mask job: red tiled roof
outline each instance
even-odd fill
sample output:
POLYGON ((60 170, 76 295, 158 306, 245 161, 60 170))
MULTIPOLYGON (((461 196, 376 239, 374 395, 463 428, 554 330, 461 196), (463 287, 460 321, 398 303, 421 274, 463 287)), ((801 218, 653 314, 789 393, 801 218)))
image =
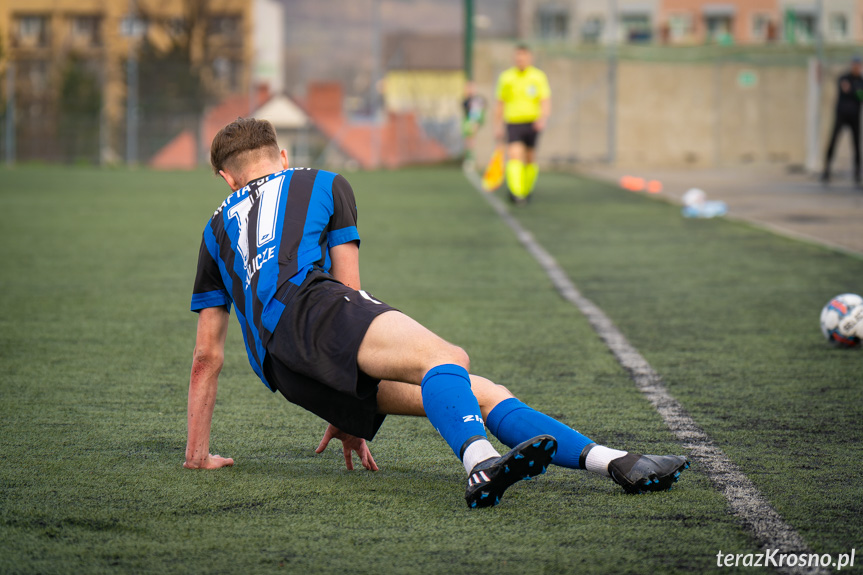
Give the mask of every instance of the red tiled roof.
MULTIPOLYGON (((266 87, 262 87, 255 93, 255 100, 250 107, 250 97, 246 95, 236 95, 228 97, 217 106, 209 110, 204 117, 203 128, 203 145, 205 149, 209 149, 209 144, 221 128, 239 117, 249 116, 251 112, 258 108, 271 98, 269 91, 266 87)), ((186 130, 179 134, 155 154, 148 164, 156 169, 192 169, 197 166, 196 157, 196 143, 192 131, 186 130)))
POLYGON ((342 108, 342 87, 336 83, 314 83, 309 86, 307 98, 301 105, 320 131, 337 145, 344 153, 358 162, 364 168, 386 167, 394 168, 410 164, 440 162, 448 157, 447 150, 435 140, 427 136, 412 113, 399 114, 389 113, 382 125, 376 126, 370 123, 352 122, 344 115, 342 108))
POLYGON ((157 169, 169 170, 176 169, 192 169, 196 167, 195 155, 196 153, 196 144, 195 139, 191 131, 185 130, 160 149, 149 162, 150 167, 157 169))
MULTIPOLYGON (((370 123, 352 122, 344 115, 342 108, 342 90, 340 85, 335 83, 317 83, 309 86, 307 100, 299 103, 319 130, 348 156, 367 169, 376 167, 395 168, 410 164, 441 162, 448 157, 447 149, 425 133, 412 113, 388 114, 383 124, 376 126, 370 123)), ((150 166, 157 169, 191 169, 195 167, 195 140, 191 131, 184 131, 174 138, 151 159, 150 166)), ((241 116, 246 116, 250 113, 249 96, 233 96, 226 99, 218 106, 210 110, 205 117, 203 128, 203 141, 207 147, 215 135, 222 127, 241 116)), ((257 109, 270 98, 267 90, 259 90, 253 109, 257 109)))

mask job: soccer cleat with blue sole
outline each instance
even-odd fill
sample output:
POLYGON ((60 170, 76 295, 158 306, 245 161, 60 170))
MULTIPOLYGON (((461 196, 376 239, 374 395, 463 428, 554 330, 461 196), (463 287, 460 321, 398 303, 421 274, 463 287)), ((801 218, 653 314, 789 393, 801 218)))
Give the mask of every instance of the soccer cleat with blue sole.
POLYGON ((689 462, 683 456, 668 456, 629 454, 613 460, 608 464, 608 470, 612 480, 623 488, 625 492, 632 494, 669 490, 678 480, 682 472, 689 467, 689 462))
POLYGON ((557 449, 557 441, 550 435, 541 435, 521 443, 499 458, 491 458, 477 464, 470 473, 465 497, 468 507, 473 508, 491 507, 498 504, 505 490, 520 480, 527 479, 544 474, 557 449))

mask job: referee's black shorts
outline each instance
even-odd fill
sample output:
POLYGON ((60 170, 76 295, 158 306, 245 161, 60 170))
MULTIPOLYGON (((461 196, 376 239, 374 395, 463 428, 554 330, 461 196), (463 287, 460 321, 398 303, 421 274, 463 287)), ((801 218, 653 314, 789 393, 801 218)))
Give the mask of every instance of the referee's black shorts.
POLYGON ((540 133, 535 128, 532 121, 527 123, 510 123, 506 124, 507 138, 507 143, 521 142, 528 148, 535 148, 540 133))
POLYGON ((384 416, 377 413, 377 391, 380 381, 362 372, 357 363, 358 349, 372 321, 380 314, 395 309, 363 292, 358 292, 342 284, 325 272, 313 270, 299 289, 293 290, 282 300, 286 307, 267 346, 264 374, 271 387, 278 390, 289 401, 306 409, 351 435, 371 440, 384 420, 384 416))

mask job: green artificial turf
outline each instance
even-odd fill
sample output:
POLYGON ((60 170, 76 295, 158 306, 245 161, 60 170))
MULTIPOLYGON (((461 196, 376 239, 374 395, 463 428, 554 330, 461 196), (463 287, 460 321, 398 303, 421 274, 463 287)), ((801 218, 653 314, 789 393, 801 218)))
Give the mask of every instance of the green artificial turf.
POLYGON ((756 484, 776 508, 818 552, 844 553, 863 542, 863 443, 863 354, 860 349, 844 350, 828 346, 819 330, 819 310, 835 295, 846 292, 863 293, 863 258, 767 233, 742 222, 682 219, 678 207, 585 179, 551 174, 544 176, 541 192, 528 210, 514 210, 522 222, 555 257, 586 296, 600 306, 663 377, 671 394, 681 401, 690 414, 756 484))
MULTIPOLYGON (((201 230, 228 190, 208 174, 46 167, 0 169, 3 214, 0 289, 0 573, 671 573, 715 570, 717 552, 757 552, 756 545, 697 466, 669 493, 629 497, 607 479, 556 467, 539 479, 512 487, 498 508, 470 512, 463 503, 464 470, 432 427, 423 419, 390 417, 370 445, 381 472, 345 471, 339 448, 313 454, 326 424, 268 391, 249 369, 242 340, 233 318, 213 426, 211 449, 236 460, 235 467, 212 472, 183 470, 186 394, 196 317, 188 308, 201 230)), ((853 289, 863 270, 861 261, 729 222, 683 222, 676 208, 573 177, 543 175, 541 197, 519 215, 587 295, 599 303, 666 380, 672 393, 819 552, 847 552, 860 541, 860 352, 836 353, 819 338, 817 314, 830 295, 853 289)), ((541 270, 457 170, 432 170, 348 174, 359 202, 363 287, 470 351, 473 370, 507 386, 522 399, 606 444, 650 452, 683 451, 579 313, 557 295, 541 270)))

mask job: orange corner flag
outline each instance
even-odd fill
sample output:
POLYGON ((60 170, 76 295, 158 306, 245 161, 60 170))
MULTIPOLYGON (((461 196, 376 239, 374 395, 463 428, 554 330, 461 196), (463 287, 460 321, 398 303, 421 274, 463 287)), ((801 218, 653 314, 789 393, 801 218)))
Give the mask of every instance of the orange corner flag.
POLYGON ((504 151, 502 146, 497 146, 482 177, 482 188, 487 192, 492 192, 501 186, 505 178, 504 161, 504 151))

